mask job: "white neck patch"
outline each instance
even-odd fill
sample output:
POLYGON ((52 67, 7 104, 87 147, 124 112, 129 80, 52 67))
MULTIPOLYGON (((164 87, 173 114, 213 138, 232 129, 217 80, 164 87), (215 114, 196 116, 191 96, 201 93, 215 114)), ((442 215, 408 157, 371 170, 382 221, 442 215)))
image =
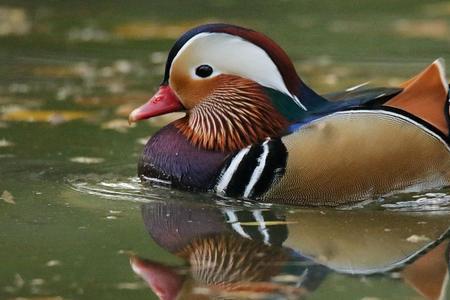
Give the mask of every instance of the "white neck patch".
POLYGON ((173 60, 171 68, 171 72, 175 69, 179 68, 190 75, 193 80, 202 80, 195 73, 196 68, 201 65, 210 65, 213 69, 212 77, 222 74, 234 75, 254 81, 263 86, 277 90, 293 98, 295 103, 303 109, 307 110, 297 97, 289 92, 277 67, 267 53, 261 48, 250 42, 245 40, 240 37, 225 33, 200 33, 195 36, 185 43, 173 60))

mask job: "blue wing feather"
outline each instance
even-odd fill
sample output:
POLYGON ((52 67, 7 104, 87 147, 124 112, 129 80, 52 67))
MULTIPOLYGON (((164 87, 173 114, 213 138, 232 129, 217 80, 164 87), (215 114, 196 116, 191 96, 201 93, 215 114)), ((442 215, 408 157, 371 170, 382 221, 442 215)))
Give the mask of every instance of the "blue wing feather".
POLYGON ((319 102, 316 105, 308 107, 311 113, 307 116, 295 122, 288 128, 288 132, 290 133, 294 132, 303 126, 315 120, 338 111, 347 110, 353 108, 371 108, 378 107, 402 91, 402 88, 388 88, 380 87, 382 88, 359 89, 328 94, 320 96, 323 100, 319 102))

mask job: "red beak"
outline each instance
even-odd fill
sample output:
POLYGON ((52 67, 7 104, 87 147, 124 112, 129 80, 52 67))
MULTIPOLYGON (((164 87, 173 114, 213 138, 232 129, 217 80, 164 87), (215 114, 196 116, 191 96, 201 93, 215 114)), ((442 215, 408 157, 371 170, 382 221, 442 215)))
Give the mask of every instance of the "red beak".
POLYGON ((157 92, 148 102, 132 111, 129 116, 129 123, 136 122, 140 120, 146 119, 157 116, 172 112, 182 111, 184 108, 179 99, 168 85, 162 85, 157 92))

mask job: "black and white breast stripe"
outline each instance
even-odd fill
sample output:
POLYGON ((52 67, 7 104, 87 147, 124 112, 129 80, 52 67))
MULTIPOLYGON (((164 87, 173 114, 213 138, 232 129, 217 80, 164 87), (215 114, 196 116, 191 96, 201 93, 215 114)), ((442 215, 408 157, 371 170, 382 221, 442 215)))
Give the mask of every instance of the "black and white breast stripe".
POLYGON ((269 139, 269 138, 261 144, 250 146, 241 150, 228 159, 219 176, 214 187, 216 193, 226 196, 244 198, 257 198, 263 195, 270 187, 274 182, 284 175, 287 158, 287 152, 286 148, 280 139, 269 139))

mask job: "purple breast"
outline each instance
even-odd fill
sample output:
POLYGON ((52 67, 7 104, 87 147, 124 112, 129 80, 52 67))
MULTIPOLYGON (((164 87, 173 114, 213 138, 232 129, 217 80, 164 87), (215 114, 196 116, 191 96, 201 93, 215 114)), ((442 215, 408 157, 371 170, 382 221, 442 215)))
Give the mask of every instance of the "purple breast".
POLYGON ((212 151, 201 149, 193 146, 171 123, 156 133, 147 143, 138 164, 138 175, 152 178, 156 178, 170 181, 173 186, 201 191, 206 191, 213 185, 229 153, 212 151))

